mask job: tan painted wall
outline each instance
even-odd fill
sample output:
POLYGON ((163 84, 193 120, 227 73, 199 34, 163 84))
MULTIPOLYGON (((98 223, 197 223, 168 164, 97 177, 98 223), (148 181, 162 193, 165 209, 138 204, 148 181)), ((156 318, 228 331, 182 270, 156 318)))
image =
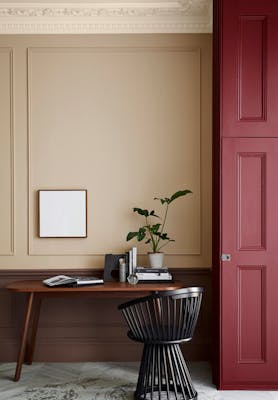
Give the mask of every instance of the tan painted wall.
MULTIPOLYGON (((178 200, 169 213, 167 232, 177 241, 165 248, 167 265, 171 267, 202 267, 211 265, 211 42, 211 35, 186 35, 19 36, 0 36, 0 43, 0 251, 0 268, 35 268, 102 267, 105 252, 121 253, 137 242, 125 242, 126 233, 137 228, 142 221, 132 213, 132 206, 151 207, 160 212, 160 204, 151 199, 156 196, 167 196, 180 189, 190 188, 194 194, 178 200), (85 187, 88 191, 88 237, 84 239, 43 239, 38 237, 38 189, 68 189, 85 187)), ((139 252, 145 254, 148 248, 139 245, 139 252)), ((146 262, 145 256, 140 256, 140 263, 146 262)))

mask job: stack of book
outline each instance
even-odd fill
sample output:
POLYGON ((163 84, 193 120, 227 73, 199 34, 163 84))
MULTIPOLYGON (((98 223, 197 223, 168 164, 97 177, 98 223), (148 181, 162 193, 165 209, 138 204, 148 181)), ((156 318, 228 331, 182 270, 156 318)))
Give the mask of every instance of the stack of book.
POLYGON ((138 278, 139 282, 156 282, 154 281, 163 282, 168 282, 173 280, 173 278, 167 267, 159 268, 158 268, 137 267, 135 271, 138 278))
POLYGON ((137 264, 137 249, 136 247, 132 247, 130 250, 125 253, 125 260, 126 264, 128 267, 128 275, 129 275, 133 274, 136 270, 137 264))

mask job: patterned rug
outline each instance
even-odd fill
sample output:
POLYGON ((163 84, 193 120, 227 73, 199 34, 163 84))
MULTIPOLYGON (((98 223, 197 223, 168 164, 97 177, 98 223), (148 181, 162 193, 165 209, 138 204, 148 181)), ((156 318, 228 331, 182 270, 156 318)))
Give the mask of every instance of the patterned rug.
POLYGON ((38 364, 34 363, 31 367, 24 364, 20 381, 16 383, 12 381, 14 372, 15 364, 2 364, 0 367, 0 399, 3 400, 132 400, 136 384, 138 371, 138 363, 127 363, 123 365, 119 363, 54 363, 38 364))
MULTIPOLYGON (((11 380, 14 374, 15 364, 0 364, 0 400, 133 400, 133 396, 137 380, 139 367, 138 363, 35 363, 29 367, 24 365, 20 381, 16 383, 11 380)), ((217 391, 211 382, 211 371, 208 363, 190 363, 189 367, 195 388, 198 393, 198 400, 278 400, 278 392, 254 391, 217 391)), ((162 398, 159 400, 166 400, 162 398)))
POLYGON ((26 388, 23 393, 17 394, 13 399, 24 400, 105 400, 125 400, 133 398, 134 385, 130 384, 128 385, 118 382, 109 381, 109 385, 114 385, 111 387, 106 387, 104 382, 100 379, 83 379, 83 380, 61 384, 49 384, 39 387, 26 388))

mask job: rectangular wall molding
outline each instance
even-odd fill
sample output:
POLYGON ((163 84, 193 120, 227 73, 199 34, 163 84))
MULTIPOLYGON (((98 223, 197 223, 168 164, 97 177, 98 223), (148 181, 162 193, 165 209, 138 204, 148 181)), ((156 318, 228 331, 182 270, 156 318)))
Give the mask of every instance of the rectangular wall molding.
MULTIPOLYGON (((181 226, 177 224, 176 230, 179 236, 185 235, 194 236, 194 241, 190 239, 181 241, 176 238, 176 243, 180 243, 178 248, 174 248, 177 244, 167 247, 166 253, 171 256, 201 256, 201 237, 203 226, 201 207, 202 202, 200 144, 201 146, 201 127, 200 122, 201 114, 201 47, 159 47, 114 47, 84 47, 80 48, 74 47, 28 47, 28 57, 27 61, 28 69, 28 193, 28 256, 65 256, 74 255, 97 256, 112 252, 117 252, 109 238, 109 232, 101 232, 104 224, 98 225, 96 212, 90 204, 96 204, 90 199, 95 195, 93 186, 88 188, 88 202, 89 206, 88 237, 79 241, 78 245, 72 245, 72 241, 68 240, 38 239, 37 230, 38 225, 37 218, 37 200, 36 189, 70 189, 67 177, 63 180, 68 182, 60 187, 46 186, 44 181, 41 188, 34 176, 34 172, 43 165, 36 156, 39 151, 35 151, 37 142, 36 133, 41 131, 38 127, 37 114, 34 110, 40 102, 37 97, 41 90, 37 90, 43 80, 43 76, 39 79, 41 60, 57 60, 57 74, 62 73, 60 69, 65 61, 80 58, 87 60, 95 60, 95 54, 99 54, 99 57, 109 58, 112 54, 117 65, 119 59, 118 54, 126 57, 127 61, 132 63, 133 56, 140 60, 143 53, 148 60, 155 64, 161 57, 167 64, 169 61, 168 54, 178 57, 186 57, 187 62, 181 58, 177 59, 185 64, 194 65, 195 76, 193 80, 197 89, 195 101, 196 121, 194 128, 197 134, 193 136, 195 157, 193 163, 195 163, 196 178, 194 182, 195 190, 193 187, 194 199, 185 199, 192 212, 182 218, 188 220, 193 214, 195 222, 194 227, 190 234, 181 226), (94 227, 90 228, 91 219, 94 219, 94 227), (91 232, 98 231, 97 237, 91 232), (100 239, 105 234, 105 240, 100 239)), ((93 155, 86 158, 92 163, 92 167, 88 168, 91 176, 94 171, 93 155)), ((95 180, 94 176, 85 177, 85 181, 90 182, 95 180)), ((52 93, 54 86, 49 85, 48 90, 52 93)), ((83 179, 86 173, 85 169, 82 175, 77 179, 83 179)), ((74 173, 78 177, 78 167, 74 173)), ((65 134, 62 128, 59 135, 65 134)), ((126 233, 124 232, 120 235, 125 238, 126 233)), ((180 180, 188 181, 184 176, 180 180)), ((139 254, 144 253, 139 247, 139 254)), ((54 78, 59 80, 57 76, 53 73, 54 78)), ((118 227, 123 225, 119 220, 118 227)), ((188 167, 180 170, 188 171, 188 167)), ((184 213, 185 207, 180 211, 184 213)), ((82 69, 85 66, 81 63, 82 69)), ((48 97, 44 95, 44 100, 48 97)), ((86 127, 82 130, 86 132, 86 127)), ((99 207, 97 203, 94 207, 99 207)))
POLYGON ((0 143, 0 167, 1 171, 0 182, 1 186, 0 203, 1 201, 0 216, 1 221, 0 230, 0 256, 7 256, 14 255, 15 249, 15 205, 14 192, 15 181, 14 158, 14 61, 14 53, 13 48, 5 47, 0 47, 1 67, 1 78, 4 82, 1 82, 1 91, 2 99, 0 115, 0 128, 1 132, 0 143))

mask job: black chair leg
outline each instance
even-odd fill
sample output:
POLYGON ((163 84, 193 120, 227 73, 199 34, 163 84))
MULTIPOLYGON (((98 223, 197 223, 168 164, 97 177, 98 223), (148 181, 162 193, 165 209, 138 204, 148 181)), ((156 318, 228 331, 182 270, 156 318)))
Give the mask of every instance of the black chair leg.
POLYGON ((197 399, 197 393, 193 385, 187 366, 180 348, 179 344, 161 344, 157 345, 151 344, 145 344, 142 357, 136 390, 134 396, 136 400, 143 400, 148 399, 153 400, 154 398, 159 400, 166 395, 168 400, 175 398, 177 400, 190 400, 197 399))

